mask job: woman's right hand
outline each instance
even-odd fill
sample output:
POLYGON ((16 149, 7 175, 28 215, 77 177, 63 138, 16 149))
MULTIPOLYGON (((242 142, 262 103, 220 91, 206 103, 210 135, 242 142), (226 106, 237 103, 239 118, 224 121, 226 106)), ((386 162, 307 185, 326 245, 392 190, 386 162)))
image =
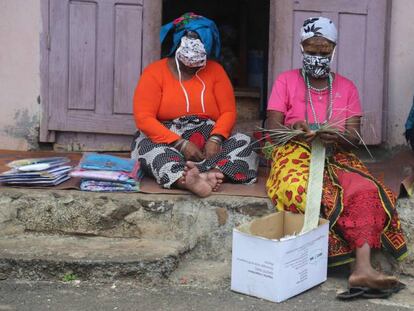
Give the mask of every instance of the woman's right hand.
POLYGON ((184 156, 186 160, 194 161, 195 162, 199 162, 203 160, 205 158, 202 151, 193 143, 190 141, 188 141, 185 146, 181 151, 184 156))
POLYGON ((315 138, 316 134, 314 131, 311 131, 308 125, 305 121, 295 121, 297 122, 293 123, 292 128, 296 130, 300 130, 304 132, 304 139, 308 142, 310 142, 315 138))

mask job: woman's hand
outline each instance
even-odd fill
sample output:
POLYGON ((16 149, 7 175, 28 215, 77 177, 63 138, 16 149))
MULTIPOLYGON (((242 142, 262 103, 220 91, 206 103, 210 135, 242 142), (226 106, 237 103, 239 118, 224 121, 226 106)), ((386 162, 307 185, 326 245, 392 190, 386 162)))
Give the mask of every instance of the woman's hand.
POLYGON ((187 141, 183 147, 181 151, 184 156, 185 159, 188 160, 196 162, 200 162, 200 161, 204 160, 205 157, 201 150, 193 143, 189 141, 187 141))
POLYGON ((330 131, 319 131, 317 135, 325 145, 331 144, 335 143, 343 147, 347 148, 351 148, 357 146, 359 142, 360 136, 360 116, 356 116, 350 118, 346 120, 345 125, 345 131, 340 135, 334 132, 330 131))
POLYGON ((334 133, 330 132, 321 131, 317 134, 321 141, 324 145, 334 144, 334 143, 338 142, 338 135, 334 133))
POLYGON ((221 145, 215 141, 207 140, 207 141, 204 147, 204 154, 206 159, 209 159, 216 155, 221 149, 221 145))
POLYGON ((310 142, 315 138, 316 134, 314 131, 311 131, 308 125, 305 121, 296 121, 292 126, 293 129, 298 130, 302 130, 304 133, 304 139, 308 142, 310 142))

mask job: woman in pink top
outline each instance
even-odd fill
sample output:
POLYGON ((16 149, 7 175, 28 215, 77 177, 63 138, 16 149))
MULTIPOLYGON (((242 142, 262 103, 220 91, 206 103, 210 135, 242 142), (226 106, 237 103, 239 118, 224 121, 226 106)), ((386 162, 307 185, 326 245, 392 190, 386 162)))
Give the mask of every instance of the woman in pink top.
MULTIPOLYGON (((303 138, 295 140, 273 150, 271 171, 266 186, 268 194, 278 210, 303 213, 306 205, 306 193, 310 159, 310 143, 316 136, 326 145, 327 151, 321 207, 321 216, 330 220, 329 253, 329 265, 334 266, 351 262, 355 259, 355 265, 349 280, 350 291, 337 298, 346 298, 357 295, 367 295, 367 288, 378 290, 402 287, 396 278, 376 271, 371 265, 370 256, 372 248, 386 248, 398 259, 404 258, 407 253, 406 244, 395 207, 395 198, 391 192, 372 176, 364 165, 349 149, 359 143, 360 118, 362 114, 358 91, 352 82, 339 74, 330 72, 330 63, 334 55, 337 38, 336 26, 328 18, 318 17, 306 20, 301 30, 301 45, 303 56, 303 68, 284 72, 275 81, 268 105, 267 127, 273 129, 285 126, 304 131, 303 138), (340 129, 344 135, 339 135, 326 131, 316 131, 326 122, 340 129)), ((378 292, 385 296, 391 292, 378 292)))

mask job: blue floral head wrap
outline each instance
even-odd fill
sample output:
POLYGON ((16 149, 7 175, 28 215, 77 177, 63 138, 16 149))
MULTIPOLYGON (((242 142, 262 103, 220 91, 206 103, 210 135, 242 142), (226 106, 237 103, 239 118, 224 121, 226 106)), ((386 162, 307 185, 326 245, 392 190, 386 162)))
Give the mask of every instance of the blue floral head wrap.
POLYGON ((193 31, 198 34, 205 47, 208 56, 212 56, 217 59, 220 55, 221 43, 218 29, 215 23, 211 20, 200 15, 191 12, 184 14, 180 17, 162 27, 160 33, 160 40, 162 44, 168 34, 172 31, 173 43, 169 55, 173 54, 180 44, 181 38, 185 35, 187 31, 193 31))

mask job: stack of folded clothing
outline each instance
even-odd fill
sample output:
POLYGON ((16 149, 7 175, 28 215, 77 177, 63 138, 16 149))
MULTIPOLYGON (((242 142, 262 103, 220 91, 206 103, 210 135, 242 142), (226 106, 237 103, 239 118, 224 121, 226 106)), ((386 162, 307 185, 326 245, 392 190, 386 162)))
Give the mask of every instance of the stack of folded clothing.
POLYGON ((79 167, 70 173, 70 177, 76 177, 81 178, 80 188, 85 191, 104 192, 135 192, 139 191, 139 185, 142 178, 143 174, 138 161, 131 159, 119 157, 111 155, 94 153, 86 153, 82 158, 79 164, 79 167))
POLYGON ((31 158, 18 160, 10 162, 6 165, 12 169, 0 174, 0 182, 8 185, 31 186, 56 186, 69 179, 69 173, 73 166, 67 165, 70 161, 67 157, 46 157, 44 158, 31 158))

